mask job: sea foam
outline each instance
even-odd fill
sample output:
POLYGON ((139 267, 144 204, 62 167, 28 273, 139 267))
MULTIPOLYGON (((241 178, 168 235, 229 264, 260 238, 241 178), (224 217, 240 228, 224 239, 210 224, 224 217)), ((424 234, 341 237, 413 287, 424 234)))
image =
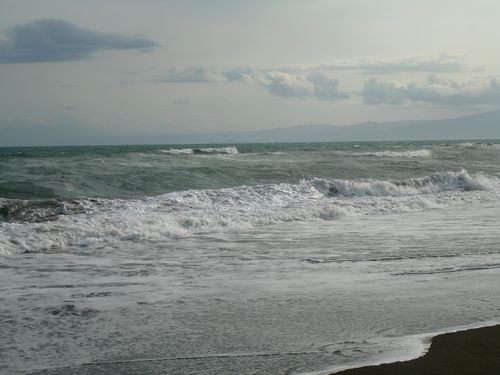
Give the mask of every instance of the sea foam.
POLYGON ((454 145, 454 146, 458 148, 473 149, 481 148, 488 149, 500 149, 500 144, 490 142, 486 143, 482 142, 461 142, 463 143, 458 143, 454 145))
POLYGON ((334 195, 353 196, 404 196, 422 194, 437 194, 442 192, 455 190, 460 191, 485 190, 490 190, 500 186, 500 180, 495 177, 489 177, 482 174, 470 175, 465 169, 458 172, 442 172, 427 176, 418 178, 412 178, 404 180, 392 180, 394 181, 369 179, 363 180, 333 180, 329 181, 322 179, 317 180, 321 185, 323 182, 323 188, 327 188, 330 194, 334 195))
POLYGON ((160 150, 158 151, 165 154, 174 155, 182 155, 205 154, 237 154, 239 153, 238 149, 234 146, 228 147, 222 147, 200 148, 188 148, 176 149, 160 150))
POLYGON ((471 174, 463 170, 456 172, 443 172, 424 177, 401 180, 330 180, 317 178, 303 181, 297 184, 283 183, 220 189, 190 190, 141 199, 84 199, 68 202, 51 203, 40 207, 35 207, 26 202, 4 200, 0 204, 3 215, 0 219, 0 253, 5 254, 23 251, 40 251, 73 247, 98 247, 126 241, 138 242, 161 241, 203 233, 239 229, 293 221, 331 220, 349 216, 404 212, 445 207, 466 202, 477 202, 500 199, 500 182, 498 178, 481 174, 471 174))
POLYGON ((356 152, 349 154, 354 156, 379 157, 383 157, 406 158, 426 158, 432 156, 432 151, 427 149, 419 149, 421 150, 398 151, 384 150, 386 151, 363 152, 356 152))

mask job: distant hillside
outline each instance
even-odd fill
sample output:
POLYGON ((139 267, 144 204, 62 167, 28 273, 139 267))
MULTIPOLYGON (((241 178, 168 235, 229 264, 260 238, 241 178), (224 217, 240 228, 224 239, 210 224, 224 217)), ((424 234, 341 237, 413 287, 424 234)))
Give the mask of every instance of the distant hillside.
POLYGON ((119 136, 115 134, 104 134, 86 129, 66 129, 70 126, 36 126, 29 128, 18 128, 0 129, 0 146, 27 145, 23 142, 27 131, 37 135, 37 143, 28 145, 64 145, 129 144, 162 144, 175 143, 179 144, 208 143, 280 142, 348 141, 379 141, 404 140, 500 139, 500 111, 472 115, 453 119, 422 121, 368 122, 352 125, 341 126, 327 125, 305 125, 283 128, 241 132, 229 132, 186 134, 155 134, 151 135, 137 134, 130 134, 119 136))
POLYGON ((427 140, 460 139, 491 139, 500 138, 500 111, 472 115, 459 118, 430 121, 367 122, 354 125, 343 126, 323 125, 307 125, 276 129, 226 134, 218 134, 206 135, 212 138, 211 142, 217 141, 274 142, 319 141, 372 141, 395 140, 427 140))

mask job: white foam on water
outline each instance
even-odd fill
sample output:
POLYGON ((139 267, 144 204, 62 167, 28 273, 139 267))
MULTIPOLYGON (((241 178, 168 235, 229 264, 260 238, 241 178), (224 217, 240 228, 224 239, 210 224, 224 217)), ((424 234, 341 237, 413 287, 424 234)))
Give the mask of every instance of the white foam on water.
POLYGON ((455 147, 459 148, 474 149, 480 148, 491 149, 500 149, 500 144, 498 144, 491 142, 486 143, 482 142, 461 142, 463 143, 459 143, 455 144, 455 147))
POLYGON ((221 189, 193 190, 172 193, 137 200, 107 199, 84 199, 64 205, 64 209, 57 205, 49 209, 44 207, 41 215, 35 208, 28 207, 30 217, 23 211, 13 211, 13 216, 0 221, 0 254, 65 249, 69 247, 101 247, 128 241, 140 242, 159 241, 211 232, 250 228, 295 221, 307 222, 331 220, 349 216, 396 213, 440 208, 469 202, 473 203, 500 199, 500 179, 482 174, 471 174, 464 170, 457 172, 444 172, 424 177, 396 181, 374 180, 332 180, 320 179, 304 180, 297 184, 284 183, 221 189))
POLYGON ((422 194, 436 194, 447 191, 455 191, 491 190, 500 187, 500 179, 480 174, 471 175, 465 169, 458 172, 449 171, 437 173, 424 177, 395 181, 369 179, 361 180, 333 180, 329 181, 317 179, 319 183, 324 182, 331 193, 346 196, 391 196, 395 197, 422 194))
POLYGON ((234 145, 229 147, 225 147, 205 148, 188 148, 176 149, 160 150, 158 151, 165 154, 174 155, 182 155, 205 154, 229 154, 234 155, 239 153, 238 149, 234 145))
POLYGON ((163 150, 159 150, 159 152, 172 155, 189 155, 193 154, 193 149, 187 148, 183 148, 185 149, 175 149, 163 150))
POLYGON ((421 150, 397 151, 393 151, 387 150, 383 151, 365 152, 358 152, 350 153, 350 155, 355 156, 360 156, 383 157, 406 158, 428 158, 432 156, 432 151, 427 149, 419 149, 421 150))
POLYGON ((333 366, 321 371, 309 372, 301 372, 300 375, 325 375, 334 374, 345 370, 369 366, 374 366, 412 360, 423 356, 429 351, 433 338, 440 335, 465 331, 475 329, 493 326, 500 323, 497 321, 488 321, 456 327, 427 333, 411 335, 400 337, 381 337, 368 339, 367 341, 381 347, 379 353, 366 361, 349 365, 337 366, 333 366))
POLYGON ((475 144, 472 142, 464 142, 456 144, 457 147, 462 148, 473 148, 475 144))

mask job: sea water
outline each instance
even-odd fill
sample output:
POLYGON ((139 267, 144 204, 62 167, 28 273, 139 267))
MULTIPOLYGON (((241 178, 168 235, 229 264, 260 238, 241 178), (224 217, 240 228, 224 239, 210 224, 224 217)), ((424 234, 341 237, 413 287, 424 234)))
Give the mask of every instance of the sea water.
POLYGON ((497 322, 500 314, 500 146, 496 141, 468 142, 408 142, 62 147, 0 149, 0 373, 84 374, 281 374, 326 373, 343 367, 413 357, 426 349, 421 339, 432 333, 497 322))

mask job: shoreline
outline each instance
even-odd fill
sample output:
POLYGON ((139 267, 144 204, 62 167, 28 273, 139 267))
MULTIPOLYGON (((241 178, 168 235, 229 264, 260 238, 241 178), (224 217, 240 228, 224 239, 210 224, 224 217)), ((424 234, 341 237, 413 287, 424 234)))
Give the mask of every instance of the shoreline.
POLYGON ((430 346, 425 353, 417 358, 401 361, 344 369, 325 373, 339 375, 416 375, 420 374, 433 375, 488 375, 500 374, 500 324, 485 326, 473 327, 442 333, 432 336, 430 346))

